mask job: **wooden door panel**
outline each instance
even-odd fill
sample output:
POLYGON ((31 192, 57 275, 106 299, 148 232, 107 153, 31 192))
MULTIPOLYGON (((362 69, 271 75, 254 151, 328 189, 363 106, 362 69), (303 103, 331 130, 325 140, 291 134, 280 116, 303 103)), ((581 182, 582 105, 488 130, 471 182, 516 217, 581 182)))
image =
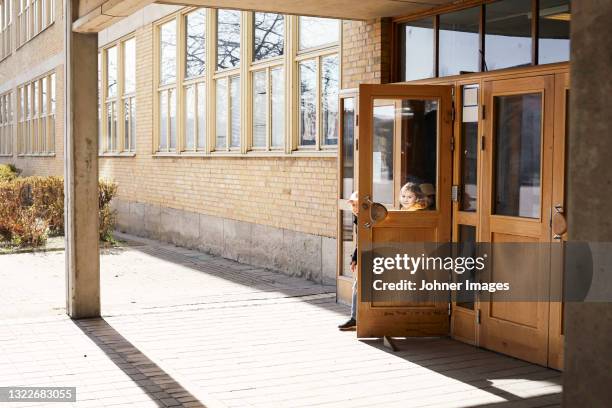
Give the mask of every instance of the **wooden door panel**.
MULTIPOLYGON (((451 86, 400 85, 361 85, 359 95, 359 200, 360 212, 358 222, 359 279, 358 292, 357 337, 408 336, 424 336, 449 335, 448 302, 433 301, 426 293, 415 299, 387 294, 383 297, 367 284, 375 278, 365 263, 364 254, 376 251, 377 256, 392 256, 398 253, 397 248, 406 243, 449 242, 451 229, 451 209, 450 190, 452 167, 450 151, 452 132, 452 113, 451 86), (417 211, 399 210, 399 190, 407 180, 413 182, 420 185, 429 184, 434 188, 434 203, 417 211), (368 198, 383 197, 389 212, 385 220, 370 227, 368 198), (414 149, 428 149, 429 156, 415 154, 414 149), (392 151, 389 151, 389 140, 393 140, 392 151), (423 102, 407 106, 406 102, 423 102), (420 168, 421 164, 430 168, 420 168)), ((399 281, 406 272, 388 271, 384 275, 391 281, 399 281)))

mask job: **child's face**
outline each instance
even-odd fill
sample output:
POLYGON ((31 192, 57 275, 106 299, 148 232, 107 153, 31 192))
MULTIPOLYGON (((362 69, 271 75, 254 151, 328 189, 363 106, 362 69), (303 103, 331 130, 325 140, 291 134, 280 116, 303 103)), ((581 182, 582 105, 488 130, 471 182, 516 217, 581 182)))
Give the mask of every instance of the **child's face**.
POLYGON ((414 192, 405 190, 407 191, 402 191, 400 195, 400 202, 403 207, 409 207, 415 204, 417 200, 417 198, 414 192))
POLYGON ((357 201, 350 201, 352 212, 355 216, 357 216, 359 212, 359 208, 358 203, 357 201))

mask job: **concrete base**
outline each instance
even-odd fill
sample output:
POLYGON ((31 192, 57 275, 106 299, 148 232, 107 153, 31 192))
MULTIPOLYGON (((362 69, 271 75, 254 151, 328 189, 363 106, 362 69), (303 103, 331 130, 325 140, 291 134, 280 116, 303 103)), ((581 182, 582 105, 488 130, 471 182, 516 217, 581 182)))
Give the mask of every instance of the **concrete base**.
POLYGON ((336 259, 336 239, 263 225, 223 218, 146 203, 113 200, 113 206, 117 211, 117 229, 123 232, 158 240, 220 256, 241 262, 272 269, 291 276, 295 276, 326 285, 335 285, 336 259))

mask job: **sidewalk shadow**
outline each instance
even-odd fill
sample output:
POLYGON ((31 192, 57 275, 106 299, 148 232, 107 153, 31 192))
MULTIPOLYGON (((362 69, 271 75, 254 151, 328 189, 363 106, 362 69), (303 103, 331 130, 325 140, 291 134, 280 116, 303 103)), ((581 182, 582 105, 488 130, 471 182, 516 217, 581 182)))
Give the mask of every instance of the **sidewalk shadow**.
MULTIPOLYGON (((394 343, 398 350, 394 352, 384 346, 381 339, 360 339, 361 342, 405 360, 418 366, 461 382, 493 395, 503 401, 469 404, 467 396, 455 395, 450 391, 446 394, 433 383, 419 387, 419 391, 431 388, 431 396, 439 392, 444 400, 441 405, 448 406, 456 401, 463 408, 496 408, 551 407, 560 406, 562 393, 558 388, 562 386, 561 372, 498 353, 473 346, 447 338, 415 338, 394 338, 394 343), (535 391, 539 395, 523 396, 503 388, 513 389, 512 385, 518 386, 525 385, 531 393, 535 391)), ((422 370, 415 370, 414 380, 423 375, 422 370)))
POLYGON ((133 345, 102 318, 90 318, 71 321, 102 350, 115 365, 119 368, 140 388, 160 407, 180 407, 184 406, 206 408, 199 400, 133 345))

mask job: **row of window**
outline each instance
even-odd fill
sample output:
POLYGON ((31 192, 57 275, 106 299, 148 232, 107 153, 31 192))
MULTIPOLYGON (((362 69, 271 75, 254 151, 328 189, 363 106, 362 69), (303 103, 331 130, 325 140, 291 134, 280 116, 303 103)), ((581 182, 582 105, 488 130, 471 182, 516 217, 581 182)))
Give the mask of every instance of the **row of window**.
POLYGON ((503 0, 404 23, 399 26, 399 41, 400 80, 405 81, 522 66, 568 61, 570 49, 570 0, 503 0))
MULTIPOLYGON (((286 16, 273 13, 250 13, 231 10, 185 9, 156 25, 155 40, 156 73, 155 77, 157 93, 154 102, 156 121, 154 150, 163 153, 226 152, 265 151, 295 149, 321 149, 337 145, 338 129, 338 109, 340 20, 286 16), (286 117, 290 99, 299 107, 296 130, 298 136, 294 142, 286 117), (289 38, 296 38, 297 49, 293 50, 289 38), (296 83, 296 87, 286 86, 291 77, 296 83)), ((136 61, 134 39, 130 38, 105 46, 100 55, 101 108, 100 113, 101 151, 105 153, 133 152, 135 114, 134 89, 136 61), (117 126, 118 118, 123 118, 123 126, 117 126)))
POLYGON ((14 103, 12 92, 8 92, 0 96, 0 155, 13 155, 13 131, 16 119, 17 141, 17 154, 22 155, 45 155, 54 154, 55 149, 56 79, 56 72, 51 72, 17 87, 16 99, 14 103))
POLYGON ((7 57, 12 52, 12 22, 16 21, 15 36, 15 47, 18 48, 33 38, 52 24, 55 19, 55 8, 56 4, 55 0, 0 0, 0 59, 7 57))

